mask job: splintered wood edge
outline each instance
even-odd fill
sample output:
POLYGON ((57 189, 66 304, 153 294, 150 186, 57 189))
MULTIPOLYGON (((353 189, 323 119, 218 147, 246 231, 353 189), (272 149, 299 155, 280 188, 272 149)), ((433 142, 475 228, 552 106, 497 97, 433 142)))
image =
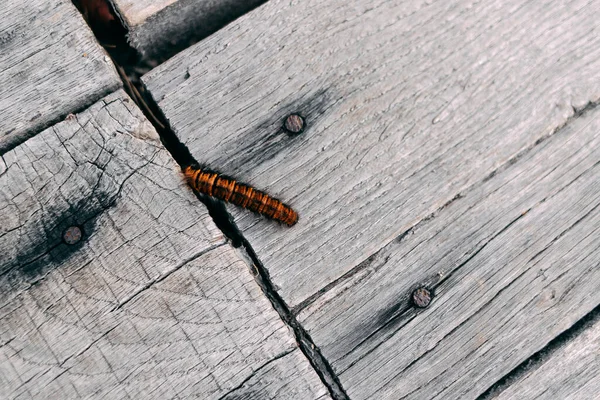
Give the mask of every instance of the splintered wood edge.
POLYGON ((128 28, 128 39, 131 45, 145 57, 149 59, 155 58, 160 59, 173 55, 173 49, 179 49, 184 44, 194 43, 220 28, 230 21, 262 3, 265 0, 220 0, 211 2, 183 0, 162 0, 158 1, 150 0, 133 1, 129 0, 110 0, 121 19, 128 28))

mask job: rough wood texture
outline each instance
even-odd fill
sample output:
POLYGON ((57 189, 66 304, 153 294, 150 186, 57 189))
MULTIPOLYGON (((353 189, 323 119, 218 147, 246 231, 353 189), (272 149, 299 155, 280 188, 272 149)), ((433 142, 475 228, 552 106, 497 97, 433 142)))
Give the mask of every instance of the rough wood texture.
POLYGON ((302 311, 298 317, 339 376, 352 399, 465 399, 476 398, 513 369, 600 304, 600 109, 593 109, 574 119, 553 136, 539 144, 481 184, 463 193, 459 198, 371 257, 356 274, 347 278, 302 311), (420 312, 411 307, 409 298, 413 289, 423 285, 434 289, 435 297, 430 307, 420 312))
POLYGON ((485 177, 516 154, 554 131, 589 102, 600 98, 600 39, 595 32, 600 15, 600 3, 581 0, 532 2, 524 0, 473 2, 464 0, 442 1, 294 1, 272 0, 149 73, 143 79, 182 141, 188 145, 197 160, 267 191, 294 207, 301 214, 298 225, 289 230, 232 207, 238 224, 289 305, 295 307, 358 266, 369 257, 472 185, 478 185, 485 177), (282 128, 284 118, 293 111, 305 116, 308 128, 301 135, 287 135, 282 128))
POLYGON ((541 364, 512 383, 510 387, 492 398, 499 400, 521 399, 525 400, 530 399, 592 399, 597 398, 600 392, 600 320, 589 327, 578 337, 555 352, 541 364))
POLYGON ((321 398, 328 393, 298 348, 292 336, 258 286, 242 256, 225 241, 205 209, 185 185, 176 165, 161 145, 156 132, 121 90, 97 103, 89 109, 50 128, 3 155, 0 173, 0 330, 0 398, 200 398, 205 399, 236 398, 237 394, 254 393, 267 398, 321 398), (61 242, 62 232, 69 226, 82 225, 85 239, 75 246, 61 242))
POLYGON ((309 386, 304 375, 311 375, 310 366, 299 349, 292 352, 286 353, 280 358, 276 357, 255 370, 252 376, 248 378, 240 385, 221 398, 224 400, 245 400, 268 399, 302 399, 309 398, 319 400, 331 399, 330 396, 322 391, 317 391, 315 385, 309 386), (320 397, 317 393, 323 393, 320 397))
POLYGON ((189 43, 193 43, 207 36, 242 14, 262 3, 265 0, 111 0, 117 12, 127 27, 129 32, 128 36, 130 44, 144 56, 148 58, 162 58, 172 56, 178 50, 185 48, 189 43))
POLYGON ((111 62, 97 42, 78 11, 69 0, 36 0, 32 1, 2 1, 0 5, 0 154, 69 114, 88 106, 119 87, 121 83, 111 62))

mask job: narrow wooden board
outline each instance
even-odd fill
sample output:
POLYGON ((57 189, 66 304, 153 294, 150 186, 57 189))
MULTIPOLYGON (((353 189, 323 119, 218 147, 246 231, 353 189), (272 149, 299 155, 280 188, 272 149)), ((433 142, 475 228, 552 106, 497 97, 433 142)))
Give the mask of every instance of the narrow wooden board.
POLYGON ((110 59, 96 41, 81 15, 69 0, 36 0, 32 1, 3 1, 0 6, 0 155, 50 125, 62 119, 68 114, 84 108, 121 86, 121 82, 110 59))
POLYGON ((554 352, 534 369, 530 370, 510 385, 507 389, 490 397, 498 400, 521 399, 525 400, 530 399, 592 399, 597 398, 600 392, 600 321, 596 321, 584 331, 581 335, 554 352))
POLYGON ((301 221, 289 230, 232 207, 236 222, 266 268, 285 301, 294 308, 354 269, 389 243, 468 188, 477 184, 520 152, 552 133, 585 105, 600 98, 600 39, 595 32, 600 15, 600 3, 582 0, 533 2, 524 0, 474 2, 464 0, 444 1, 294 1, 272 0, 152 71, 142 78, 181 140, 190 148, 197 160, 277 196, 297 209, 301 221), (306 118, 307 126, 301 135, 288 135, 282 128, 285 117, 296 111, 306 118))
POLYGON ((246 390, 273 398, 312 399, 328 395, 314 370, 299 350, 289 330, 260 289, 242 255, 227 243, 206 210, 182 181, 177 165, 162 147, 155 130, 121 90, 95 104, 91 108, 48 129, 3 155, 0 176, 0 291, 0 398, 169 398, 192 397, 213 400, 246 390), (85 240, 70 246, 61 240, 65 228, 81 225, 85 240))
POLYGON ((566 127, 535 147, 482 184, 464 193, 452 203, 374 255, 358 273, 348 277, 303 310, 298 317, 334 368, 351 399, 475 399, 525 360, 600 304, 600 107, 570 121, 566 127), (430 307, 420 312, 411 305, 411 292, 421 286, 428 287, 436 294, 430 307))
POLYGON ((182 44, 187 45, 205 37, 217 30, 232 20, 264 2, 264 0, 218 0, 214 1, 182 0, 111 0, 115 9, 128 29, 128 37, 130 44, 146 58, 162 58, 172 56, 175 49, 183 48, 182 44))

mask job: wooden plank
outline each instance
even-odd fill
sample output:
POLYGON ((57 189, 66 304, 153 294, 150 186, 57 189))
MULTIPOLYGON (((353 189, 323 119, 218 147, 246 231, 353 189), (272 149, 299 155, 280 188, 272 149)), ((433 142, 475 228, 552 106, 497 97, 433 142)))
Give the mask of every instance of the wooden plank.
POLYGON ((175 54, 176 50, 180 50, 212 33, 234 19, 262 3, 265 0, 226 0, 208 1, 186 0, 111 0, 117 13, 128 29, 128 41, 144 57, 152 59, 169 57, 175 54))
POLYGON ((511 384, 508 388, 492 397, 499 400, 504 399, 592 399, 597 397, 600 392, 600 321, 596 321, 580 335, 553 353, 534 369, 528 371, 511 384))
POLYGON ((479 182, 514 156, 556 130, 587 103, 600 98, 600 82, 595 78, 600 67, 600 40, 594 32, 600 15, 600 3, 581 0, 531 2, 524 0, 476 2, 457 0, 445 2, 415 1, 294 1, 272 0, 142 77, 181 141, 187 145, 197 160, 262 189, 291 204, 301 214, 299 224, 290 230, 262 220, 245 211, 232 208, 236 221, 288 304, 295 308, 350 271, 463 191, 479 182), (295 111, 305 117, 307 126, 301 135, 288 135, 282 128, 284 118, 295 111))
POLYGON ((306 377, 301 375, 302 372, 307 372, 310 367, 305 361, 304 355, 298 349, 280 358, 275 358, 262 366, 255 371, 253 375, 240 385, 222 398, 224 400, 243 400, 266 399, 297 399, 312 398, 319 400, 332 399, 329 395, 324 393, 318 397, 313 397, 317 391, 311 386, 312 382, 307 382, 306 377))
POLYGON ((117 89, 121 83, 111 61, 97 42, 78 11, 69 0, 37 0, 33 1, 3 1, 0 8, 0 83, 0 150, 1 154, 55 122, 61 120, 68 114, 84 108, 117 89))
POLYGON ((0 173, 0 254, 4 254, 0 266, 0 398, 168 398, 191 397, 215 399, 248 391, 271 398, 284 397, 282 390, 294 399, 321 398, 328 393, 297 346, 289 330, 260 289, 241 254, 227 243, 206 210, 184 183, 177 166, 162 145, 153 127, 121 90, 79 114, 48 129, 3 155, 3 167, 0 173), (62 240, 63 232, 70 226, 81 226, 84 240, 70 246, 62 240))
MULTIPOLYGON (((594 109, 570 121, 567 126, 480 185, 462 193, 461 197, 374 255, 358 273, 348 277, 301 312, 298 317, 333 367, 351 398, 456 399, 476 398, 521 363, 600 304, 600 109, 594 109), (431 306, 421 312, 411 306, 410 293, 419 286, 429 287, 436 294, 431 306)), ((598 373, 598 364, 592 369, 598 373)))

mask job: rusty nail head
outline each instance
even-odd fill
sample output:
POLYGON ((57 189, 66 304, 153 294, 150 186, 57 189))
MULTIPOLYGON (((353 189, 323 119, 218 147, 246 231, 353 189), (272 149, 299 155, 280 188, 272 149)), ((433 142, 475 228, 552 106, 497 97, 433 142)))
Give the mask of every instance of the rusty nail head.
POLYGON ((285 130, 291 133, 296 134, 302 133, 305 127, 305 122, 302 116, 295 113, 288 116, 285 121, 284 126, 285 130))
POLYGON ((414 305, 419 308, 424 308, 428 307, 431 301, 432 297, 431 292, 426 288, 421 287, 412 292, 412 300, 414 305))
POLYGON ((81 239, 82 237, 82 231, 80 227, 76 226, 72 226, 68 228, 67 228, 63 234, 63 239, 66 244, 71 245, 77 244, 81 239))

